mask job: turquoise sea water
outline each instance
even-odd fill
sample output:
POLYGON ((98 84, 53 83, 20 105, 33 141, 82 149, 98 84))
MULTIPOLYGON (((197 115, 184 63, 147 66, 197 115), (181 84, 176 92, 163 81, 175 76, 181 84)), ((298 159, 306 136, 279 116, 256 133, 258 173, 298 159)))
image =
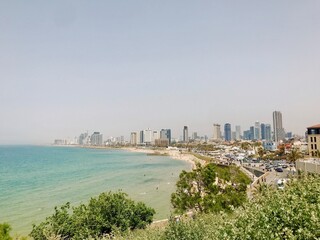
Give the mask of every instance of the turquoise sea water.
POLYGON ((37 224, 53 213, 54 206, 59 206, 69 201, 73 205, 88 201, 91 197, 96 196, 101 192, 121 190, 129 194, 132 199, 144 202, 155 209, 157 213, 155 219, 167 218, 170 214, 170 195, 175 189, 175 184, 180 172, 184 169, 188 170, 192 167, 186 162, 159 156, 148 156, 142 153, 135 153, 119 150, 91 149, 67 147, 10 146, 0 146, 0 222, 8 222, 12 225, 14 233, 27 234, 31 231, 33 223, 37 224))

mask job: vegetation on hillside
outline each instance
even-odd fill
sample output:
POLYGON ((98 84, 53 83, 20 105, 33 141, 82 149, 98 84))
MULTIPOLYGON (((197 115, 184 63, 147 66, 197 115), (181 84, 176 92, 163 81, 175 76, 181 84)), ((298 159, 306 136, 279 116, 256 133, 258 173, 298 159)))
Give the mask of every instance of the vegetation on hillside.
POLYGON ((286 186, 284 190, 278 190, 272 187, 266 187, 263 191, 256 195, 255 199, 247 203, 230 214, 225 212, 205 214, 198 214, 195 219, 186 218, 179 221, 170 221, 166 228, 150 228, 143 231, 129 232, 123 237, 118 237, 123 239, 150 240, 178 240, 182 239, 187 240, 197 240, 208 239, 217 240, 224 239, 228 240, 241 239, 255 239, 260 240, 279 239, 299 239, 303 240, 320 239, 320 175, 303 175, 294 179, 286 186))
POLYGON ((59 208, 56 207, 53 215, 49 217, 43 222, 36 226, 34 225, 30 236, 37 240, 44 240, 52 238, 57 239, 74 239, 76 240, 102 237, 115 231, 123 231, 144 228, 151 223, 155 212, 152 208, 147 207, 144 203, 140 202, 136 203, 128 198, 126 194, 122 192, 112 193, 101 193, 97 198, 92 198, 87 205, 83 204, 79 206, 71 208, 69 202, 59 208))
POLYGON ((240 171, 237 167, 231 166, 220 166, 213 164, 207 164, 205 167, 198 164, 196 169, 194 169, 190 172, 184 171, 180 174, 177 184, 177 188, 176 192, 172 194, 171 201, 174 208, 177 213, 184 213, 188 211, 199 212, 203 213, 225 211, 231 211, 232 209, 241 205, 246 201, 246 194, 247 186, 250 182, 250 179, 240 171))

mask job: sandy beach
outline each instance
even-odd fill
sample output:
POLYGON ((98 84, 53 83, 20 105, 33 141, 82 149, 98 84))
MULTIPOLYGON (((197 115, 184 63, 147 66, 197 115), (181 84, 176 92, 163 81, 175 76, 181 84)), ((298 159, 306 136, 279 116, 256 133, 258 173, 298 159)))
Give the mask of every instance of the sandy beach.
POLYGON ((183 152, 179 151, 181 150, 173 149, 154 149, 144 148, 131 147, 127 148, 121 148, 128 151, 135 152, 144 153, 152 155, 167 156, 174 159, 186 161, 191 164, 193 169, 196 167, 196 163, 200 163, 202 166, 204 163, 204 161, 200 159, 189 153, 183 152))

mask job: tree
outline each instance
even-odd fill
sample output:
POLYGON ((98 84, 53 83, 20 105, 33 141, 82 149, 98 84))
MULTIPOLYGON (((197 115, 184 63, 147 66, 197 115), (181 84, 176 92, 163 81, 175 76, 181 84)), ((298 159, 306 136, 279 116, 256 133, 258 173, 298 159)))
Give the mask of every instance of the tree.
POLYGON ((231 211, 235 207, 240 206, 246 199, 246 194, 247 184, 251 181, 237 168, 233 167, 222 167, 212 164, 208 164, 204 167, 198 164, 197 167, 190 172, 183 171, 180 175, 177 184, 177 191, 171 195, 171 202, 177 213, 183 213, 190 210, 197 212, 218 212, 222 210, 231 211))
POLYGON ((298 151, 299 150, 295 148, 293 149, 292 149, 290 153, 287 156, 287 160, 291 163, 295 163, 298 159, 302 157, 302 154, 298 151))
POLYGON ((265 151, 264 150, 262 147, 259 147, 258 150, 258 154, 260 158, 261 160, 263 156, 265 151))
POLYGON ((276 152, 279 157, 282 157, 285 153, 285 145, 284 144, 280 144, 278 147, 278 150, 276 152))
POLYGON ((119 231, 125 231, 129 229, 145 228, 147 224, 151 224, 155 211, 151 208, 147 207, 144 203, 138 202, 137 204, 130 199, 128 199, 126 194, 122 192, 112 193, 101 193, 98 197, 92 198, 87 205, 81 204, 80 206, 71 208, 69 202, 59 208, 55 207, 55 213, 37 226, 34 225, 30 235, 36 240, 43 240, 48 238, 48 236, 55 236, 60 237, 63 239, 78 239, 99 238, 106 234, 109 234, 116 230, 119 231))
POLYGON ((11 226, 7 223, 3 223, 1 224, 0 225, 0 239, 3 240, 12 240, 12 237, 10 236, 11 226))
POLYGON ((244 150, 248 150, 251 149, 251 144, 248 142, 242 142, 241 144, 241 148, 244 150))

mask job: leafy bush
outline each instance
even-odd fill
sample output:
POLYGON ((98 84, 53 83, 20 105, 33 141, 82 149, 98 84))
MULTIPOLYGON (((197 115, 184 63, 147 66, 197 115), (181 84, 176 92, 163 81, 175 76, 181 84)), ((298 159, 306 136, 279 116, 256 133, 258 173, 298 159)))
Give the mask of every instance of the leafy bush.
POLYGON ((34 225, 30 235, 36 240, 45 240, 52 236, 59 237, 63 239, 87 239, 91 237, 96 238, 101 237, 114 231, 125 231, 129 229, 145 228, 147 224, 151 224, 155 211, 151 208, 147 207, 144 203, 138 202, 137 204, 133 201, 127 198, 126 194, 122 192, 114 193, 101 193, 97 198, 91 198, 91 199, 88 205, 82 204, 79 206, 71 208, 69 202, 59 208, 55 207, 55 213, 37 226, 34 225))
POLYGON ((183 171, 180 175, 177 184, 177 191, 171 195, 171 201, 177 213, 183 213, 189 210, 197 212, 218 212, 223 210, 230 211, 235 207, 242 205, 246 200, 246 194, 247 184, 250 183, 250 179, 243 174, 238 168, 229 166, 220 167, 214 164, 208 164, 203 167, 198 164, 196 169, 194 169, 190 172, 183 171))
POLYGON ((163 240, 177 240, 175 239, 183 240, 188 239, 197 240, 204 239, 205 235, 205 230, 204 227, 206 226, 199 221, 193 221, 189 219, 184 219, 184 222, 183 220, 177 221, 171 220, 162 237, 163 240))
POLYGON ((1 224, 0 225, 0 239, 3 240, 12 240, 12 238, 10 236, 11 226, 7 223, 3 223, 1 224))

